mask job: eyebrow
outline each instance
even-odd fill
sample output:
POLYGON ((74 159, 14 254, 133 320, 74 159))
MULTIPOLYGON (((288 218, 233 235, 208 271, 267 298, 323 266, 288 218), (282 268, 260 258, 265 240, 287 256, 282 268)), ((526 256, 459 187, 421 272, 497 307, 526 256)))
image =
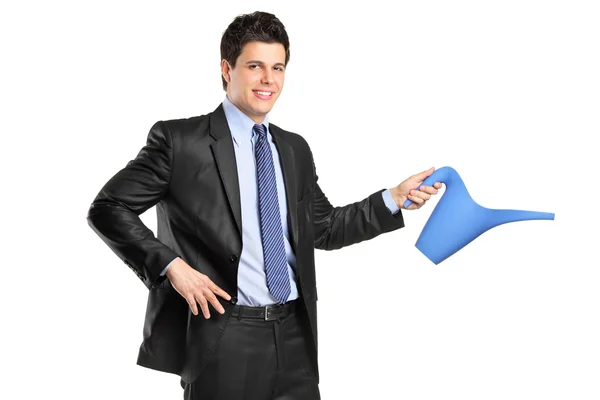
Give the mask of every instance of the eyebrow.
MULTIPOLYGON (((257 64, 264 65, 265 63, 261 61, 257 60, 250 60, 245 63, 246 65, 251 64, 257 64)), ((279 62, 274 65, 275 66, 281 66, 285 67, 285 64, 279 62)))

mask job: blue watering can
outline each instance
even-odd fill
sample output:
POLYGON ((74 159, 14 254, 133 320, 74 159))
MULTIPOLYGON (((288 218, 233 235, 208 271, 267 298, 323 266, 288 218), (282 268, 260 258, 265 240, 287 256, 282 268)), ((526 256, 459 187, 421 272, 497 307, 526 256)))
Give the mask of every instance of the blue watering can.
MULTIPOLYGON (((443 182, 446 186, 446 190, 431 214, 418 239, 415 246, 429 259, 437 265, 464 247, 487 230, 505 223, 528 220, 554 220, 554 213, 518 210, 491 209, 480 206, 470 196, 463 181, 455 169, 446 166, 436 170, 420 186, 432 186, 436 182, 443 182)), ((413 202, 408 200, 404 203, 404 207, 408 207, 413 202)))

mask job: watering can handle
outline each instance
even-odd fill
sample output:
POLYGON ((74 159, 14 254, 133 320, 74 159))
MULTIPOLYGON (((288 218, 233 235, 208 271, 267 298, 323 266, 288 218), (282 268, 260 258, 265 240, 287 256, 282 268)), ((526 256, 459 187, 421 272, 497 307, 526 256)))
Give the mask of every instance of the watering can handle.
MULTIPOLYGON (((447 171, 448 173, 448 167, 444 167, 434 171, 430 176, 425 179, 421 185, 417 188, 414 189, 418 191, 421 186, 432 186, 436 182, 440 182, 445 183, 447 175, 448 177, 447 171)), ((414 203, 411 200, 407 199, 404 204, 404 208, 409 208, 407 207, 414 203)))

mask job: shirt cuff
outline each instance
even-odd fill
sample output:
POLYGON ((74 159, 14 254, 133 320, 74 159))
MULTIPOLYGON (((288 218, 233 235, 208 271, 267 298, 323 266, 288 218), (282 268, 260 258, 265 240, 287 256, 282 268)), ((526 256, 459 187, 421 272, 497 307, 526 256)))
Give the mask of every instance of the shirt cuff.
POLYGON ((171 261, 163 270, 160 274, 160 276, 164 276, 166 273, 169 267, 173 262, 174 261, 178 258, 180 257, 177 257, 171 261))
POLYGON ((382 192, 383 201, 392 214, 396 214, 400 209, 396 204, 394 200, 392 199, 391 194, 389 189, 386 189, 386 190, 382 192))

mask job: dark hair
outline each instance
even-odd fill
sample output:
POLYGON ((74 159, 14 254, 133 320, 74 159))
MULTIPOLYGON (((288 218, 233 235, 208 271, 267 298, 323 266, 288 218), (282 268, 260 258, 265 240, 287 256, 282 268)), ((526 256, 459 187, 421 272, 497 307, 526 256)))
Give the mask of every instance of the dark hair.
MULTIPOLYGON (((253 41, 258 41, 268 43, 279 43, 283 45, 285 50, 285 65, 287 66, 290 57, 288 36, 284 26, 279 19, 272 14, 264 12, 257 11, 250 14, 246 14, 237 16, 224 32, 222 38, 220 47, 221 55, 221 60, 226 59, 233 69, 237 59, 241 53, 243 46, 247 43, 253 41)), ((227 83, 221 75, 224 91, 227 87, 227 83)))

